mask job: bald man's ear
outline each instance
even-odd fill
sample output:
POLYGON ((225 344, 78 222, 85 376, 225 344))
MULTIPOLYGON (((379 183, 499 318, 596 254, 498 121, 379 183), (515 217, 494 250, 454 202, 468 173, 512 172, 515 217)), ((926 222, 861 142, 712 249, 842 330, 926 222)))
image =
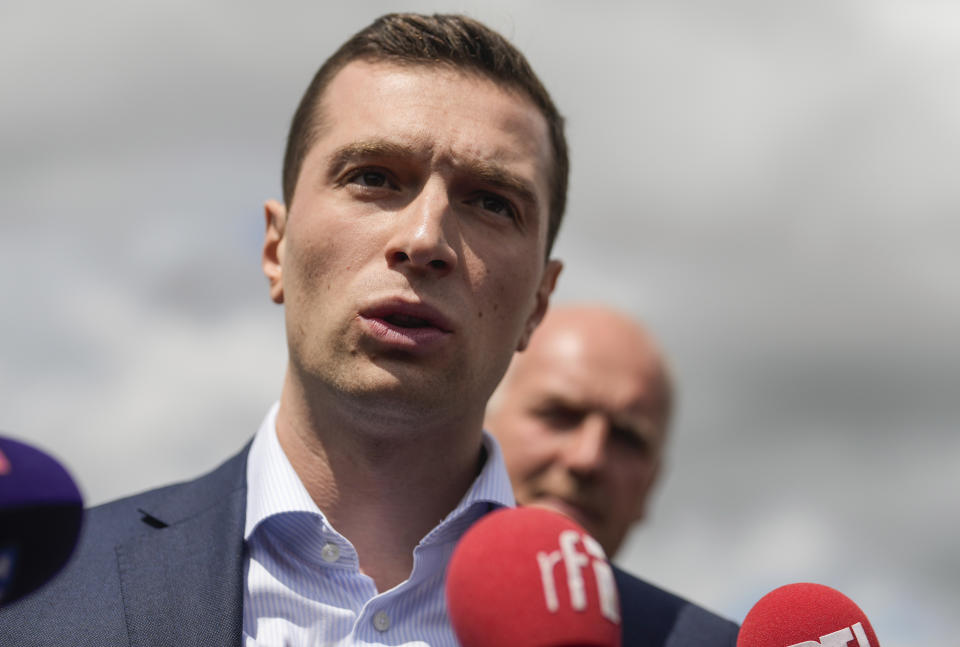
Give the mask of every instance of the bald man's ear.
POLYGON ((284 253, 284 240, 287 212, 284 204, 274 200, 267 200, 264 208, 266 224, 266 229, 262 255, 262 268, 269 281, 271 299, 276 303, 282 304, 284 300, 282 277, 282 268, 284 253))
POLYGON ((518 343, 516 350, 521 352, 528 346, 531 335, 546 314, 549 304, 550 297, 555 287, 557 279, 563 267, 562 262, 556 259, 550 259, 546 263, 536 295, 536 300, 534 309, 527 321, 523 334, 518 343))

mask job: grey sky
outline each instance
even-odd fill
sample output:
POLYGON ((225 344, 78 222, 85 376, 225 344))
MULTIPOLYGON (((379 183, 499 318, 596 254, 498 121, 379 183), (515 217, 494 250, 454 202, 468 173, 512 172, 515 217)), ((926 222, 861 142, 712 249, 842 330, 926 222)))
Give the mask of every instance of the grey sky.
MULTIPOLYGON (((816 2, 667 0, 643 3, 411 3, 401 8, 468 12, 508 35, 529 57, 568 120, 573 163, 568 217, 555 251, 566 263, 557 299, 609 301, 644 318, 663 341, 674 364, 682 396, 669 467, 648 525, 635 532, 620 561, 626 568, 738 620, 763 593, 788 581, 815 580, 847 592, 868 612, 884 645, 949 644, 948 620, 960 604, 958 493, 960 489, 960 182, 960 4, 878 0, 816 2)), ((263 199, 280 196, 280 161, 288 119, 315 68, 345 37, 396 4, 379 2, 330 9, 320 3, 6 2, 0 10, 0 188, 6 210, 0 225, 0 429, 50 449, 71 467, 92 503, 199 474, 244 444, 279 391, 285 356, 281 310, 270 304, 259 268, 263 199)))

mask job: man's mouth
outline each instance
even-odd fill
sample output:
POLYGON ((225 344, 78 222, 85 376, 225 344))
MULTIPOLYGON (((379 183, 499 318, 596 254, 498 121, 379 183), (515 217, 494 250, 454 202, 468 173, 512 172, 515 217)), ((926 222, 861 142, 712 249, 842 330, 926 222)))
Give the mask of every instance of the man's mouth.
POLYGON ((423 302, 391 298, 374 303, 362 308, 358 313, 363 317, 369 319, 379 319, 391 326, 399 328, 413 329, 433 327, 445 332, 452 332, 452 327, 444 315, 436 308, 423 302))
POLYGON ((410 350, 427 350, 448 336, 452 331, 452 326, 436 308, 421 302, 413 302, 400 299, 388 299, 361 309, 359 313, 361 319, 367 322, 367 329, 373 337, 390 346, 410 350))
POLYGON ((426 319, 409 315, 396 313, 387 315, 382 319, 395 326, 406 328, 412 328, 435 327, 433 323, 426 319))

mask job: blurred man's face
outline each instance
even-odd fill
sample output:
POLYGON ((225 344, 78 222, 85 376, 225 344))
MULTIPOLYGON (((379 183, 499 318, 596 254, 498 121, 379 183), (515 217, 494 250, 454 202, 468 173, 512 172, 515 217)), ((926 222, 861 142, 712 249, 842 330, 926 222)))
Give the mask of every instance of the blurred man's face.
POLYGON ((541 316, 560 265, 544 262, 552 155, 545 119, 527 97, 505 90, 485 78, 438 66, 403 66, 355 61, 341 69, 322 97, 319 136, 304 160, 291 205, 268 204, 268 228, 263 261, 274 299, 285 304, 291 371, 311 394, 349 395, 392 415, 410 414, 424 419, 445 411, 472 407, 478 415, 517 348, 523 345, 541 316))
POLYGON ((598 325, 563 331, 549 316, 526 352, 517 355, 485 426, 500 440, 518 504, 546 506, 568 515, 585 527, 612 557, 621 544, 630 526, 643 516, 646 500, 660 467, 667 417, 659 360, 643 349, 629 331, 598 325))

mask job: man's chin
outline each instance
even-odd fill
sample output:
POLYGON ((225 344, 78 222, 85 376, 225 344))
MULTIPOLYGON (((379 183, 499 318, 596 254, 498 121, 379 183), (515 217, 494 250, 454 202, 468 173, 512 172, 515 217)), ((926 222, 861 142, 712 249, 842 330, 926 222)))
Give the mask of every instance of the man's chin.
POLYGON ((571 519, 583 527, 592 535, 596 536, 596 528, 597 524, 590 514, 582 508, 557 497, 541 497, 528 502, 526 505, 550 510, 561 514, 571 519))
POLYGON ((419 426, 429 425, 433 417, 446 418, 464 411, 462 389, 449 375, 433 368, 379 359, 374 362, 356 362, 348 374, 339 376, 334 388, 344 397, 362 407, 371 416, 389 419, 408 416, 419 426))

